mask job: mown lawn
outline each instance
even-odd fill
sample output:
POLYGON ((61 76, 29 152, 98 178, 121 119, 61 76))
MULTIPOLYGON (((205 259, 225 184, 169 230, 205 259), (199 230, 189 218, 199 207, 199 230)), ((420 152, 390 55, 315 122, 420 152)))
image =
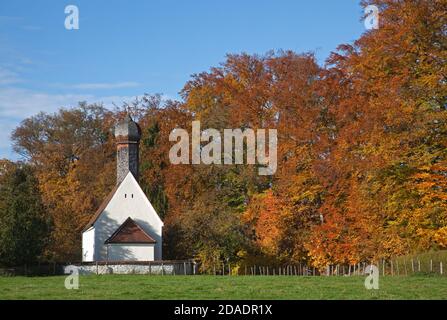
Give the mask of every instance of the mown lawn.
POLYGON ((0 299, 447 299, 447 277, 433 276, 410 276, 380 277, 380 290, 366 290, 364 286, 364 277, 357 276, 349 277, 308 277, 286 276, 190 276, 158 276, 136 275, 93 275, 80 277, 80 286, 78 290, 67 290, 64 286, 65 276, 41 277, 0 277, 0 299))

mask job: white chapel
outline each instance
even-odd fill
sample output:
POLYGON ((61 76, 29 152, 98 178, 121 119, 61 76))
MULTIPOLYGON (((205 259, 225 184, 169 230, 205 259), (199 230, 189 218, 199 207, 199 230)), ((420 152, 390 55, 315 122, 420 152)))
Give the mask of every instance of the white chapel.
POLYGON ((115 130, 117 149, 117 180, 116 185, 97 210, 83 230, 82 237, 82 258, 83 262, 102 261, 153 261, 162 259, 162 233, 163 223, 138 183, 139 153, 139 143, 141 136, 141 130, 138 124, 127 114, 124 119, 116 125, 115 130))

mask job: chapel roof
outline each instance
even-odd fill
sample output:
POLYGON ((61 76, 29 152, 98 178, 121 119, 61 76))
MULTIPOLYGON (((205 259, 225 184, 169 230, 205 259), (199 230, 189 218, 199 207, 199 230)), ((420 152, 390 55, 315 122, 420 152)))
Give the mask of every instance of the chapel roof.
POLYGON ((83 230, 83 232, 87 231, 90 227, 92 227, 101 214, 105 209, 109 203, 112 199, 118 188, 120 184, 119 184, 115 186, 103 201, 99 207, 86 225, 83 230))
POLYGON ((121 243, 146 243, 144 244, 151 243, 156 243, 156 241, 151 237, 132 219, 129 216, 124 223, 105 241, 106 244, 121 243))
MULTIPOLYGON (((149 207, 153 210, 152 206, 136 180, 131 172, 129 172, 124 180, 120 183, 114 186, 114 187, 111 191, 103 201, 92 217, 90 219, 83 229, 82 232, 84 232, 88 230, 92 227, 94 226, 95 222, 99 219, 100 215, 104 212, 111 200, 113 199, 119 188, 126 179, 132 179, 137 188, 142 192, 148 203, 149 207)), ((163 223, 159 216, 158 216, 155 211, 155 214, 157 218, 163 226, 163 223)))

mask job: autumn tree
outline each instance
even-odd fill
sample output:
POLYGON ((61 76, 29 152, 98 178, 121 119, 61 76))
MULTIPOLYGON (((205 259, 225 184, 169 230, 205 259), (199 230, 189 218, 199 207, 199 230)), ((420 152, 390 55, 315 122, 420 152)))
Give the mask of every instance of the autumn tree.
MULTIPOLYGON (((447 3, 443 0, 373 0, 361 2, 363 6, 375 4, 380 10, 380 29, 367 31, 354 43, 340 45, 323 66, 318 65, 313 54, 287 51, 269 52, 263 55, 231 54, 218 66, 192 76, 181 92, 181 101, 163 101, 160 95, 146 95, 115 110, 107 110, 101 106, 82 103, 76 108, 60 110, 54 114, 41 113, 25 120, 13 133, 14 148, 32 167, 47 215, 53 223, 50 243, 46 250, 47 257, 55 260, 79 259, 80 231, 115 183, 115 147, 112 129, 117 120, 129 111, 142 128, 140 184, 164 221, 164 258, 196 258, 201 262, 203 270, 208 271, 222 261, 240 266, 248 261, 262 261, 266 263, 307 263, 323 269, 329 264, 351 264, 425 250, 446 248, 447 224, 447 158, 446 21, 447 3), (173 142, 169 141, 169 133, 178 127, 190 131, 192 120, 200 120, 202 130, 213 128, 223 134, 224 129, 276 129, 278 133, 278 170, 273 176, 260 176, 257 169, 261 165, 171 164, 168 157, 173 142)), ((0 173, 9 171, 10 164, 3 162, 0 173)))
POLYGON ((78 108, 68 109, 62 109, 54 114, 41 113, 25 120, 12 134, 15 150, 25 158, 35 169, 39 187, 48 215, 53 222, 54 226, 49 247, 47 249, 47 258, 60 261, 79 261, 80 251, 80 232, 115 182, 115 153, 112 128, 115 122, 110 112, 100 106, 81 103, 78 108))
POLYGON ((320 211, 325 222, 315 228, 311 243, 307 246, 316 264, 323 265, 330 263, 352 263, 432 248, 437 246, 433 235, 443 233, 445 212, 442 203, 442 195, 445 191, 439 178, 443 173, 442 164, 445 158, 445 110, 446 102, 445 79, 446 38, 445 34, 446 4, 442 1, 366 1, 363 5, 374 4, 380 8, 380 29, 366 32, 354 45, 340 45, 340 51, 332 55, 322 75, 321 90, 333 127, 328 133, 321 146, 326 153, 317 166, 321 169, 315 172, 329 193, 320 211), (429 201, 422 201, 429 194, 437 194, 429 201))

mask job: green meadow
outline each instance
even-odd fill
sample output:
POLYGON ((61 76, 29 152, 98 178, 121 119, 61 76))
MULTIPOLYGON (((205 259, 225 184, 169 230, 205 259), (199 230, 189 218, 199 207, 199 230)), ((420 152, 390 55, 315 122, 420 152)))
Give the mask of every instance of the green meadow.
POLYGON ((356 276, 342 277, 263 276, 208 276, 204 275, 190 276, 108 275, 91 275, 79 277, 79 290, 69 290, 64 287, 65 276, 41 277, 0 277, 0 299, 175 299, 198 299, 202 300, 225 299, 372 299, 447 299, 447 277, 433 275, 391 276, 380 277, 378 290, 366 290, 364 284, 365 277, 356 276))

